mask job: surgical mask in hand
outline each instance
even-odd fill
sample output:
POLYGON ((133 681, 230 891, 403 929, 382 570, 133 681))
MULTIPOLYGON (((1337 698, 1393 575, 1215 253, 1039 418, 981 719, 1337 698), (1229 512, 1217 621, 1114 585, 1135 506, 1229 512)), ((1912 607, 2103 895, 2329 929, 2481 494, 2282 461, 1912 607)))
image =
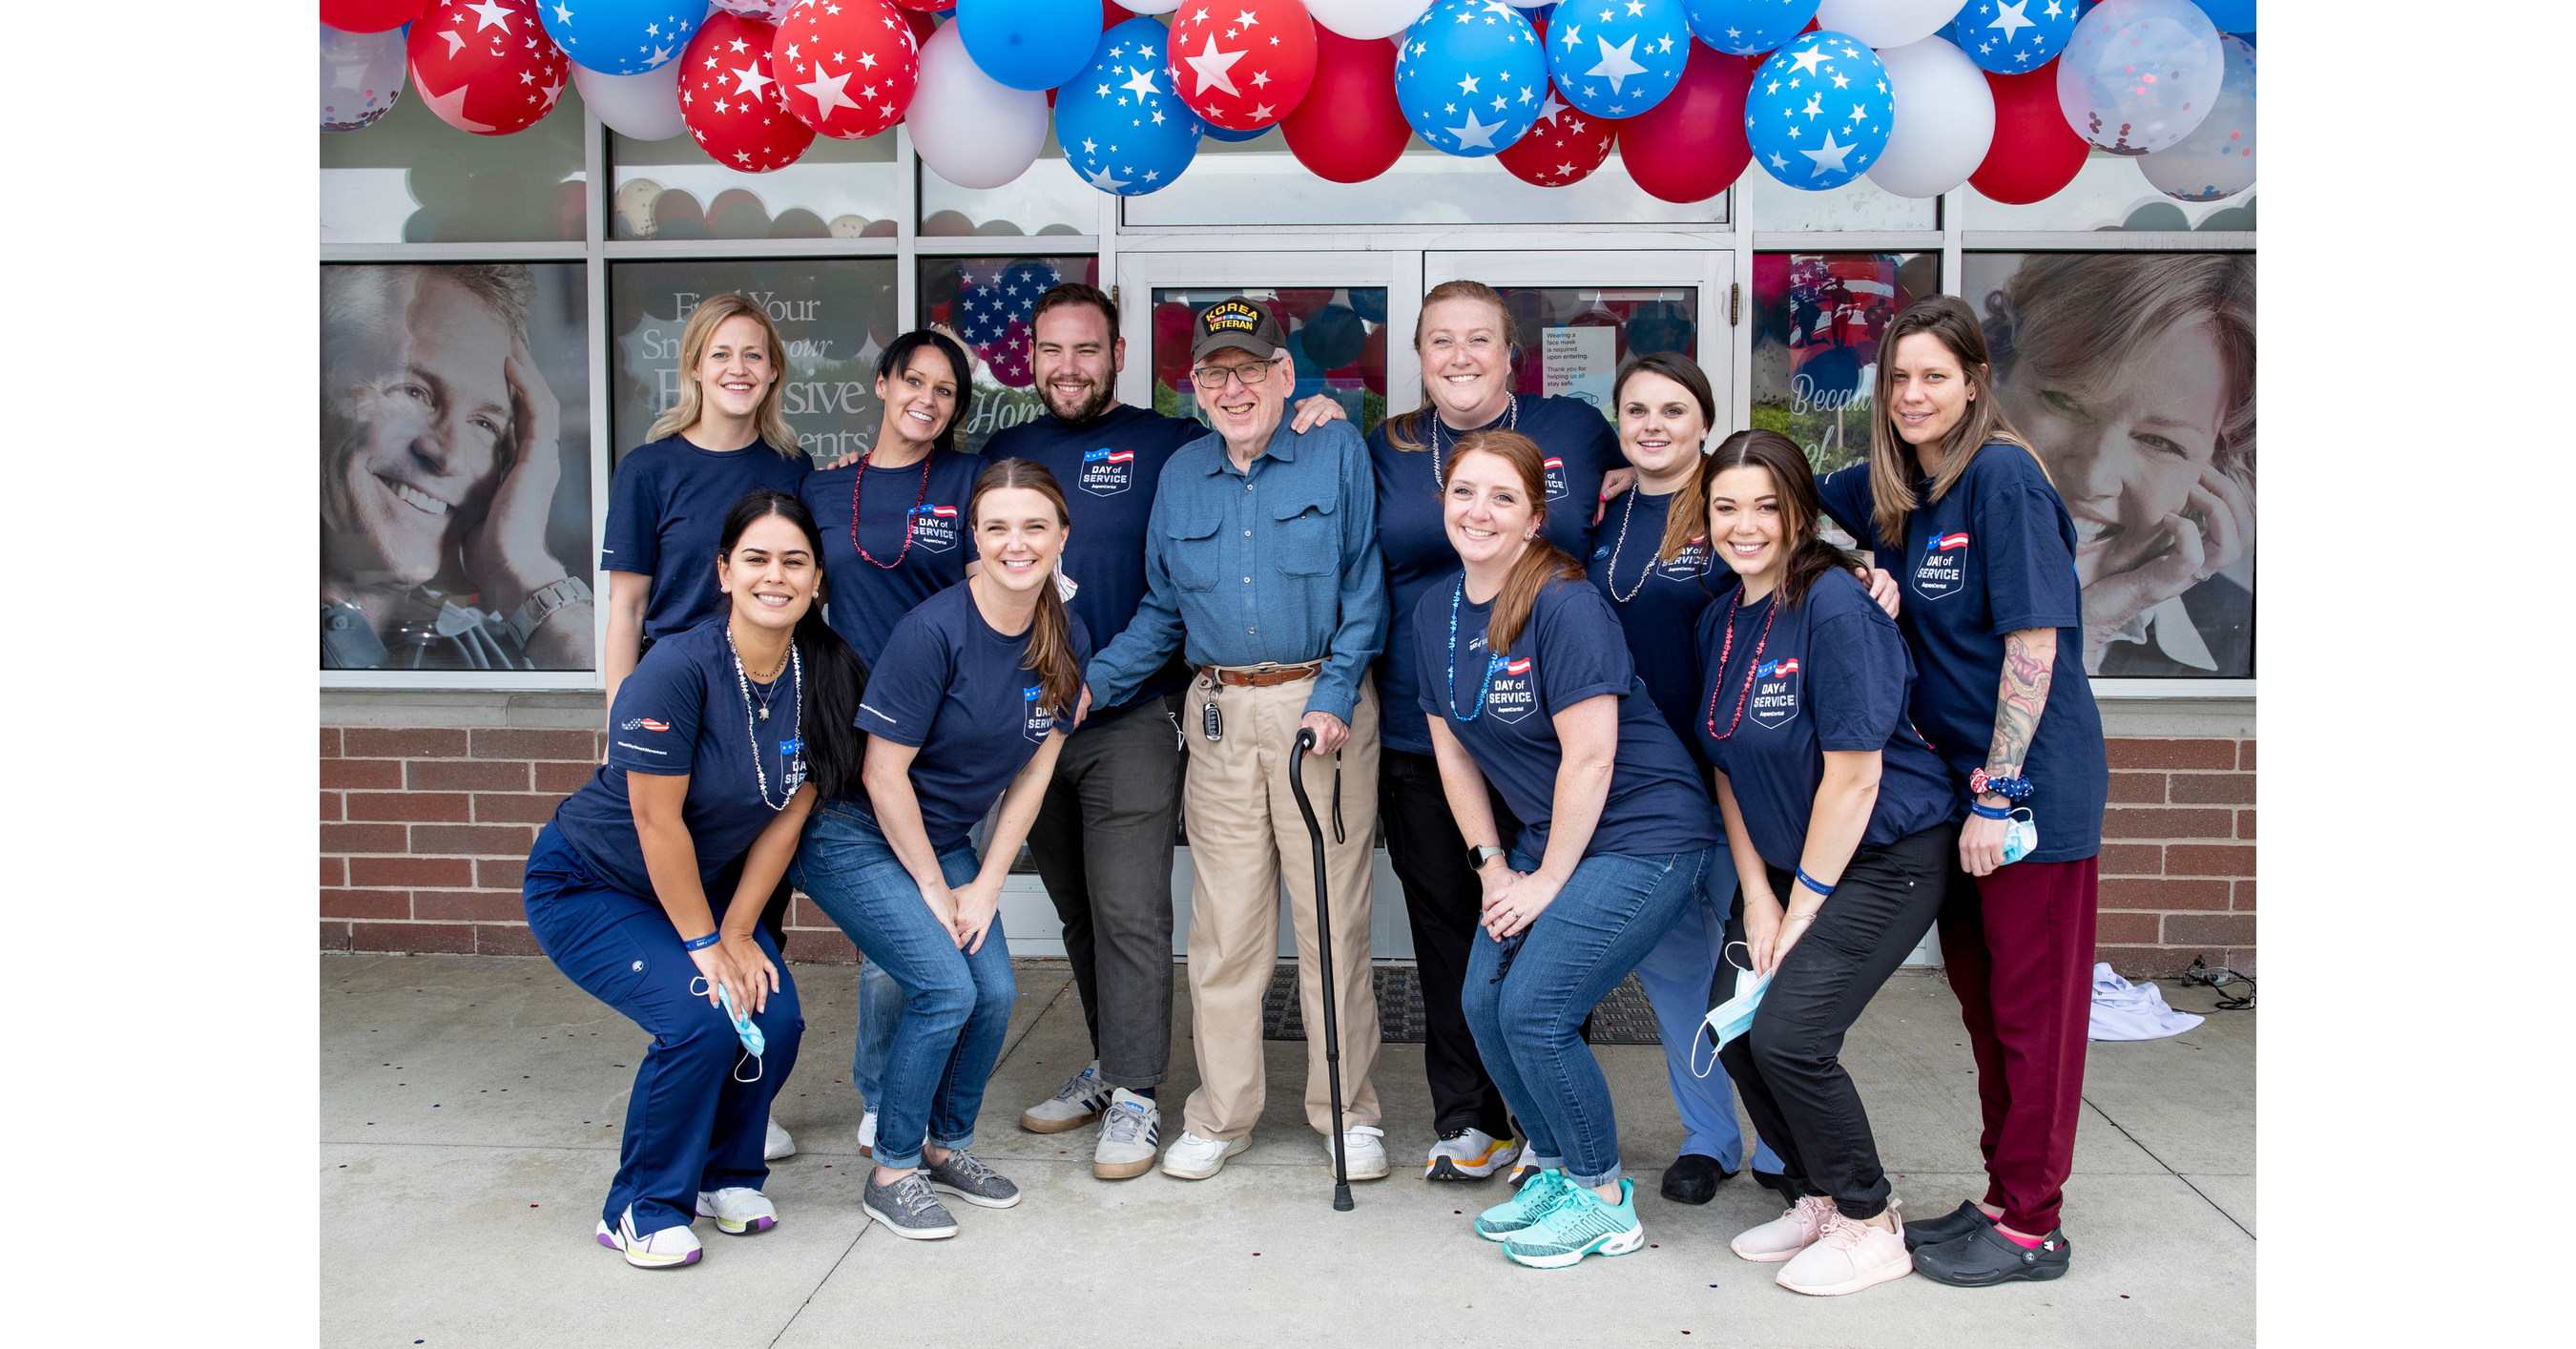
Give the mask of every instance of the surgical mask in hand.
MULTIPOLYGON (((1726 1044, 1748 1032, 1769 980, 1768 975, 1740 981, 1734 996, 1710 1009, 1704 1018, 1704 1026, 1720 1051, 1726 1044)), ((1705 1079, 1709 1073, 1696 1065, 1696 1036, 1693 1045, 1693 1069, 1695 1076, 1705 1079)), ((1714 1067, 1716 1060, 1713 1056, 1709 1066, 1714 1067)))
POLYGON ((2038 832, 2031 813, 2027 808, 2020 808, 2013 811, 2007 825, 2002 855, 2004 864, 2015 863, 2038 850, 2039 842, 2038 832))
MULTIPOLYGON (((765 1053, 765 1034, 747 1013, 742 1012, 736 1005, 727 986, 715 983, 714 988, 726 1014, 732 1022, 744 1051, 755 1060, 755 1076, 750 1079, 735 1079, 743 1082, 758 1081, 758 1062, 765 1053)), ((692 980, 691 996, 704 996, 706 989, 696 986, 710 983, 703 975, 692 980)))

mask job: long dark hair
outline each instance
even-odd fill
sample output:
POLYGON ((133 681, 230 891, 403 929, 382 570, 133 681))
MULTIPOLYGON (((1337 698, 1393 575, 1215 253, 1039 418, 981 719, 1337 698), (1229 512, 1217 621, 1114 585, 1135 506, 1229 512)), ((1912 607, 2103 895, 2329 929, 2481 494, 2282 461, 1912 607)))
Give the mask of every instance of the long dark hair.
MULTIPOLYGON (((1809 587, 1827 572, 1852 568, 1858 562, 1822 538, 1816 526, 1822 506, 1812 470, 1800 448, 1784 434, 1764 428, 1733 432, 1702 462, 1697 494, 1703 503, 1709 500, 1715 476, 1728 469, 1749 466, 1766 470, 1772 482, 1784 527, 1787 563, 1778 587, 1785 603, 1793 606, 1801 602, 1809 587)), ((1705 504, 1699 526, 1708 531, 1713 551, 1717 545, 1716 530, 1705 517, 1705 504)))
POLYGON ((901 335, 881 353, 876 370, 877 380, 896 379, 907 368, 914 353, 925 346, 936 347, 949 362, 957 378, 957 406, 933 438, 933 451, 953 451, 957 427, 973 397, 972 362, 958 342, 946 333, 924 327, 901 335))
MULTIPOLYGON (((1042 585, 1024 668, 1039 673, 1043 704, 1058 716, 1069 715, 1077 705, 1082 679, 1071 638, 1069 616, 1054 576, 1050 575, 1042 585)), ((974 532, 981 502, 989 492, 1010 489, 1034 490, 1047 499, 1061 525, 1069 525, 1069 510, 1057 479, 1047 468, 1031 460, 1013 458, 996 461, 979 475, 970 496, 966 514, 970 532, 974 532)))
MULTIPOLYGON (((1698 363, 1680 352, 1664 351, 1632 357, 1618 372, 1613 387, 1612 411, 1615 417, 1624 399, 1624 386, 1640 373, 1653 373, 1681 385, 1694 399, 1703 417, 1703 432, 1714 427, 1717 419, 1712 388, 1698 363)), ((1694 473, 1679 491, 1667 511, 1665 532, 1657 550, 1657 561, 1674 562, 1696 534, 1705 528, 1705 499, 1702 474, 1694 473)))
MULTIPOLYGON (((1488 649, 1495 654, 1506 652, 1522 633, 1539 592, 1552 580, 1582 581, 1587 575, 1582 565, 1541 535, 1533 535, 1513 565, 1497 595, 1487 626, 1488 649)), ((1462 436, 1451 455, 1451 475, 1469 453, 1481 452, 1500 458, 1512 467, 1533 510, 1534 524, 1543 526, 1546 516, 1546 482, 1543 452, 1533 440, 1513 430, 1488 430, 1462 436)))
POLYGON ((1960 419, 1942 439, 1943 465, 1930 484, 1930 500, 1939 502, 1965 473, 1975 452, 1986 443, 1998 441, 2030 448, 2012 425, 1996 395, 1986 336, 1972 308, 1957 296, 1935 295, 1915 302, 1896 317, 1879 341, 1870 438, 1871 485, 1875 501, 1873 527, 1880 541, 1900 548, 1906 539, 1908 517, 1918 504, 1911 486, 1919 465, 1914 448, 1896 433, 1892 391, 1896 349, 1903 338, 1920 333, 1936 337, 1960 365, 1972 399, 1960 419))
POLYGON ((825 622, 822 610, 829 591, 823 576, 823 551, 819 529, 808 507, 797 497, 764 487, 746 493, 730 508, 722 527, 717 557, 728 558, 752 523, 773 515, 785 518, 803 532, 813 556, 817 582, 814 601, 798 621, 792 637, 804 664, 805 710, 796 734, 803 739, 809 778, 824 801, 857 794, 865 738, 855 724, 869 674, 864 662, 825 622))

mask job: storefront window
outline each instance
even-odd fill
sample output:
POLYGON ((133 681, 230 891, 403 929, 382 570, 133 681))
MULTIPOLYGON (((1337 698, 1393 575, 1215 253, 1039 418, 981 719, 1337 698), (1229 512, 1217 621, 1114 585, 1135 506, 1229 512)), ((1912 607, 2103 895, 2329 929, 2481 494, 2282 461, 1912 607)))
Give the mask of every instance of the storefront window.
POLYGON ((1189 374, 1192 316, 1221 299, 1247 297, 1269 304, 1288 329, 1288 346, 1298 375, 1292 403, 1320 392, 1334 397, 1363 436, 1386 417, 1387 341, 1385 287, 1317 288, 1220 288, 1156 289, 1153 293, 1153 397, 1157 412, 1208 421, 1197 402, 1189 374))
POLYGON ((1033 384, 1031 314, 1040 295, 1064 279, 1098 285, 1097 259, 1089 256, 929 258, 920 261, 918 303, 924 323, 943 325, 965 342, 977 361, 972 392, 959 425, 958 448, 977 453, 996 431, 1037 419, 1045 411, 1033 384))
POLYGON ((1976 231, 2102 230, 2213 231, 2255 231, 2255 191, 2250 189, 2219 201, 2196 203, 2174 200, 2146 181, 2133 160, 2099 151, 2089 156, 2070 185, 2040 202, 2019 206, 1997 203, 1970 188, 1965 195, 1961 228, 1976 231))
POLYGON ((1514 366, 1515 392, 1536 395, 1564 395, 1589 403, 1615 422, 1612 394, 1617 369, 1630 357, 1668 350, 1699 359, 1697 287, 1644 288, 1534 287, 1499 286, 1520 339, 1514 366))
POLYGON ((1783 432, 1800 445, 1819 473, 1863 460, 1868 448, 1869 404, 1879 356, 1879 337, 1897 313, 1918 299, 1938 292, 1938 253, 1760 253, 1754 258, 1751 425, 1783 432))
POLYGON ((610 211, 610 237, 620 239, 894 238, 905 195, 890 133, 853 141, 818 136, 796 163, 769 173, 745 174, 717 164, 687 134, 659 142, 636 141, 611 134, 610 150, 615 191, 610 211))
POLYGON ((578 94, 567 86, 553 111, 534 125, 507 136, 479 136, 451 127, 430 111, 416 89, 408 90, 379 121, 361 130, 320 134, 321 243, 447 243, 579 241, 584 234, 584 109, 578 94))
POLYGON ((1937 198, 1904 198, 1888 193, 1864 176, 1831 191, 1815 192, 1785 186, 1758 165, 1750 165, 1734 185, 1739 228, 1762 232, 1815 231, 1931 231, 1941 229, 1937 198))
POLYGON ((597 663, 587 609, 551 619, 563 592, 535 595, 565 577, 587 584, 593 565, 585 277, 580 263, 324 264, 321 273, 321 664, 323 669, 591 670, 597 663), (535 368, 527 372, 511 358, 523 341, 535 368))
POLYGON ((1539 187, 1515 178, 1490 159, 1448 156, 1415 138, 1388 172, 1360 184, 1340 184, 1321 179, 1296 161, 1276 128, 1238 144, 1204 139, 1192 165, 1170 187, 1123 203, 1128 226, 1413 224, 1722 223, 1728 219, 1726 193, 1688 206, 1668 203, 1648 195, 1629 178, 1616 149, 1593 174, 1567 187, 1539 187))
POLYGON ((893 259, 801 259, 619 263, 610 269, 613 351, 612 431, 617 456, 646 441, 655 418, 675 404, 683 375, 680 365, 682 336, 690 314, 708 296, 737 290, 765 306, 785 343, 782 409, 804 449, 820 463, 869 448, 880 424, 880 404, 874 393, 875 362, 896 333, 893 259))
POLYGON ((920 169, 920 234, 924 237, 1090 235, 1098 229, 1101 194, 1069 168, 1050 128, 1038 159, 1013 182, 995 189, 966 189, 950 183, 925 164, 920 169))

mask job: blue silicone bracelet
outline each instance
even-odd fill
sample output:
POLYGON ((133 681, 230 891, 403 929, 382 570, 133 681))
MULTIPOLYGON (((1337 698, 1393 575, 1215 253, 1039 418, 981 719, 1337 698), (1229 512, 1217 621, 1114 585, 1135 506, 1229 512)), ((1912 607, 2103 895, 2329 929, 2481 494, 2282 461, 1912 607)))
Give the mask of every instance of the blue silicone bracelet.
POLYGON ((1795 876, 1798 882, 1806 886, 1821 897, 1829 897, 1835 886, 1820 883, 1801 868, 1795 869, 1795 876))
POLYGON ((2003 820, 2011 818, 2012 811, 2007 807, 1993 807, 1972 799, 1969 804, 1972 813, 1981 818, 2003 820))
POLYGON ((694 952, 715 946, 720 942, 722 935, 720 929, 696 939, 683 942, 684 951, 694 952))

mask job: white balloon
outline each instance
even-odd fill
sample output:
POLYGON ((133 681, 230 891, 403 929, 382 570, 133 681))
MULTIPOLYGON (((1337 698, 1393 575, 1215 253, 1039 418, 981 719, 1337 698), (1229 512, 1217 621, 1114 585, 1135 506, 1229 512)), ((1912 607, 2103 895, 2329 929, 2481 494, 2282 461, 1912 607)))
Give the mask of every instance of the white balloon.
POLYGON ((1997 119, 1991 89, 1981 71, 1959 48, 1935 36, 1876 52, 1887 72, 1894 109, 1893 126, 1885 149, 1866 175, 1877 185, 1894 195, 1910 198, 1934 197, 1957 186, 1979 167, 1991 146, 1997 119))
POLYGON ((783 19, 788 11, 795 7, 799 0, 710 0, 714 7, 743 17, 774 24, 783 19))
POLYGON ((1874 49, 1908 45, 1930 36, 1957 14, 1961 6, 1953 0, 1822 0, 1815 19, 1821 29, 1848 34, 1874 49))
POLYGON ((1360 39, 1387 37, 1403 32, 1429 8, 1431 0, 1307 0, 1308 12, 1315 23, 1345 37, 1360 39))
POLYGON ((319 121, 322 132, 350 132, 373 124, 394 106, 403 91, 406 78, 406 39, 401 27, 377 33, 347 33, 324 26, 320 29, 319 121))
POLYGON ((943 24, 919 49, 919 81, 906 117, 911 140, 923 163, 955 186, 988 190, 1012 182, 1032 165, 1042 149, 1051 118, 1045 92, 1014 90, 990 78, 974 63, 955 24, 943 24))
POLYGON ((615 132, 637 141, 659 141, 682 135, 686 130, 679 107, 677 87, 683 62, 675 58, 654 69, 633 75, 603 74, 573 62, 572 79, 584 102, 615 132))
POLYGON ((2221 34, 2226 54, 2222 91, 2199 126, 2175 145, 2139 158, 2140 171, 2152 185, 2169 196, 2185 201, 2204 202, 2231 196, 2254 184, 2256 176, 2256 50, 2234 34, 2221 34))
POLYGON ((1141 0, 1137 5, 1125 5, 1122 0, 1122 7, 1127 8, 1132 12, 1141 15, 1168 13, 1176 9, 1183 0, 1141 0))

